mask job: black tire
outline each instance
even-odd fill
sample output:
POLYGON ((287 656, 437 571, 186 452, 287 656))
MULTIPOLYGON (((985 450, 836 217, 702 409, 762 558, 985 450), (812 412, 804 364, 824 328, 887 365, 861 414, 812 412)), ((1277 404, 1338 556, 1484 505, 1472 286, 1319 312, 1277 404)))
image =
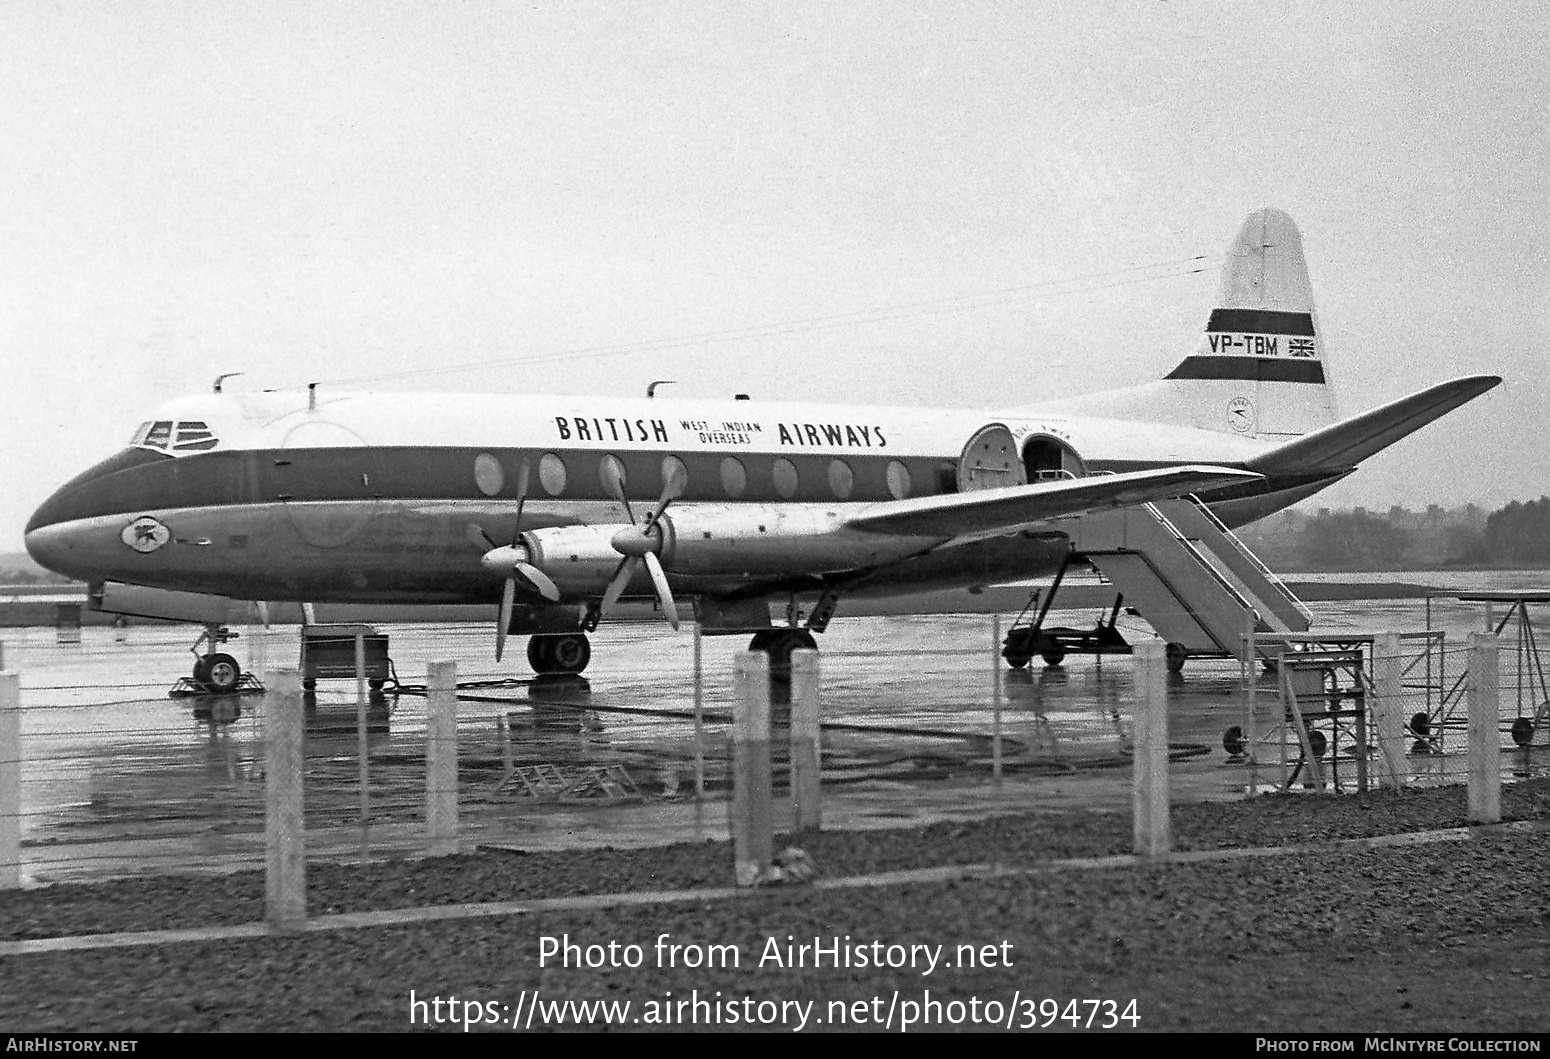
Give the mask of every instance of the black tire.
POLYGON ((1531 744, 1534 732, 1534 726, 1532 720, 1527 717, 1517 717, 1512 725, 1510 732, 1514 744, 1521 747, 1526 747, 1531 744))
POLYGON ((1015 670, 1023 668, 1027 666, 1030 660, 1029 656, 1021 654, 1002 654, 1009 667, 1015 670))
POLYGON ((1165 645, 1165 658, 1168 671, 1174 673, 1180 673, 1183 669, 1188 656, 1187 649, 1181 644, 1174 642, 1170 642, 1165 645))
POLYGON ((547 657, 551 665, 551 671, 572 675, 581 673, 589 663, 591 652, 589 640, 584 634, 574 633, 552 637, 547 657))
POLYGON ((527 656, 530 666, 536 674, 550 673, 553 669, 551 638, 545 635, 533 635, 529 639, 527 647, 527 656))
POLYGON ((1048 648, 1040 652, 1040 656, 1046 665, 1051 667, 1061 665, 1066 655, 1065 651, 1057 648, 1048 648))
POLYGON ((242 679, 242 671, 236 659, 226 653, 216 653, 206 656, 202 663, 203 675, 201 682, 206 691, 212 694, 229 694, 236 691, 242 679))

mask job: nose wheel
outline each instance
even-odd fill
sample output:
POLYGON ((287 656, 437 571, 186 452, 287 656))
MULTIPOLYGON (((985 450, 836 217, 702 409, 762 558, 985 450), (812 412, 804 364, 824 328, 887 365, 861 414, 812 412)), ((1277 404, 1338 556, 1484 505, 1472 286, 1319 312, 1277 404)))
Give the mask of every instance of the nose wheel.
POLYGON ((206 694, 222 695, 235 693, 243 682, 244 674, 236 658, 219 649, 225 644, 238 636, 223 625, 208 625, 192 649, 195 656, 192 679, 197 690, 206 694), (210 649, 206 654, 199 654, 200 650, 208 642, 210 649))
POLYGON ((197 658, 193 668, 193 680, 204 691, 211 694, 229 694, 236 691, 242 680, 242 671, 236 659, 226 653, 216 652, 197 658))

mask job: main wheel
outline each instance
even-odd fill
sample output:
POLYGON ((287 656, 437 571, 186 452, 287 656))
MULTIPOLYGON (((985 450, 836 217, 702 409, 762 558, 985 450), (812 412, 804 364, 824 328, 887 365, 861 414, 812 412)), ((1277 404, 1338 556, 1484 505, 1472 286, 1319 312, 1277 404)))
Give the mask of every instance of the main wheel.
POLYGON ((1047 666, 1058 666, 1062 663, 1065 656, 1065 651, 1057 647, 1050 647, 1041 651, 1040 656, 1047 666))
POLYGON ((566 674, 578 674, 585 669, 590 659, 591 650, 588 638, 582 633, 555 636, 549 654, 554 670, 566 674))
POLYGON ((529 638, 527 649, 527 656, 530 666, 535 673, 542 674, 552 671, 553 667, 551 637, 544 635, 534 635, 529 638))
POLYGON ((538 634, 530 637, 527 650, 529 664, 537 674, 565 674, 572 675, 581 673, 589 663, 591 651, 588 638, 582 633, 566 634, 538 634))
POLYGON ((229 694, 236 690, 242 678, 242 672, 238 663, 232 656, 222 653, 215 653, 205 657, 201 665, 195 668, 203 671, 200 681, 205 690, 213 694, 229 694))

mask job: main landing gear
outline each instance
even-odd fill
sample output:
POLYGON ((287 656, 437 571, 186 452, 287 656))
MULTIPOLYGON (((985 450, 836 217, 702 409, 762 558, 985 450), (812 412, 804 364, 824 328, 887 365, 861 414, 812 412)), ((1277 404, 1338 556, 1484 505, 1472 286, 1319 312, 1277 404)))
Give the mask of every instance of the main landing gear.
POLYGON ((538 676, 574 676, 583 672, 590 660, 591 652, 589 640, 584 632, 560 634, 535 634, 530 637, 527 649, 528 662, 538 676))
POLYGON ((754 633, 748 650, 767 653, 770 657, 772 671, 782 667, 788 674, 792 652, 800 649, 817 650, 816 640, 810 631, 804 628, 772 628, 754 633))
POLYGON ((766 653, 769 657, 769 677, 772 704, 783 706, 791 701, 791 655, 796 650, 817 650, 816 639, 808 629, 791 627, 762 630, 754 634, 749 646, 750 651, 766 653))

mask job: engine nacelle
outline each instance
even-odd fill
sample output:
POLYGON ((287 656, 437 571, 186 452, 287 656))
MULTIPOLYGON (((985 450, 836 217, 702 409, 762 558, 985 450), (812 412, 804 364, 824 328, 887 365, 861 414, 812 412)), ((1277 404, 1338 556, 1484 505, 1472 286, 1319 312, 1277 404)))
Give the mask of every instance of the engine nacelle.
POLYGON ((567 597, 600 596, 616 572, 624 556, 611 543, 612 537, 624 527, 616 524, 554 527, 525 532, 519 536, 528 553, 528 561, 544 572, 567 597))
POLYGON ((746 574, 807 574, 846 571, 897 560, 920 550, 919 540, 845 529, 842 513, 817 505, 781 505, 695 505, 672 509, 661 517, 663 540, 659 555, 667 571, 693 575, 746 574))

